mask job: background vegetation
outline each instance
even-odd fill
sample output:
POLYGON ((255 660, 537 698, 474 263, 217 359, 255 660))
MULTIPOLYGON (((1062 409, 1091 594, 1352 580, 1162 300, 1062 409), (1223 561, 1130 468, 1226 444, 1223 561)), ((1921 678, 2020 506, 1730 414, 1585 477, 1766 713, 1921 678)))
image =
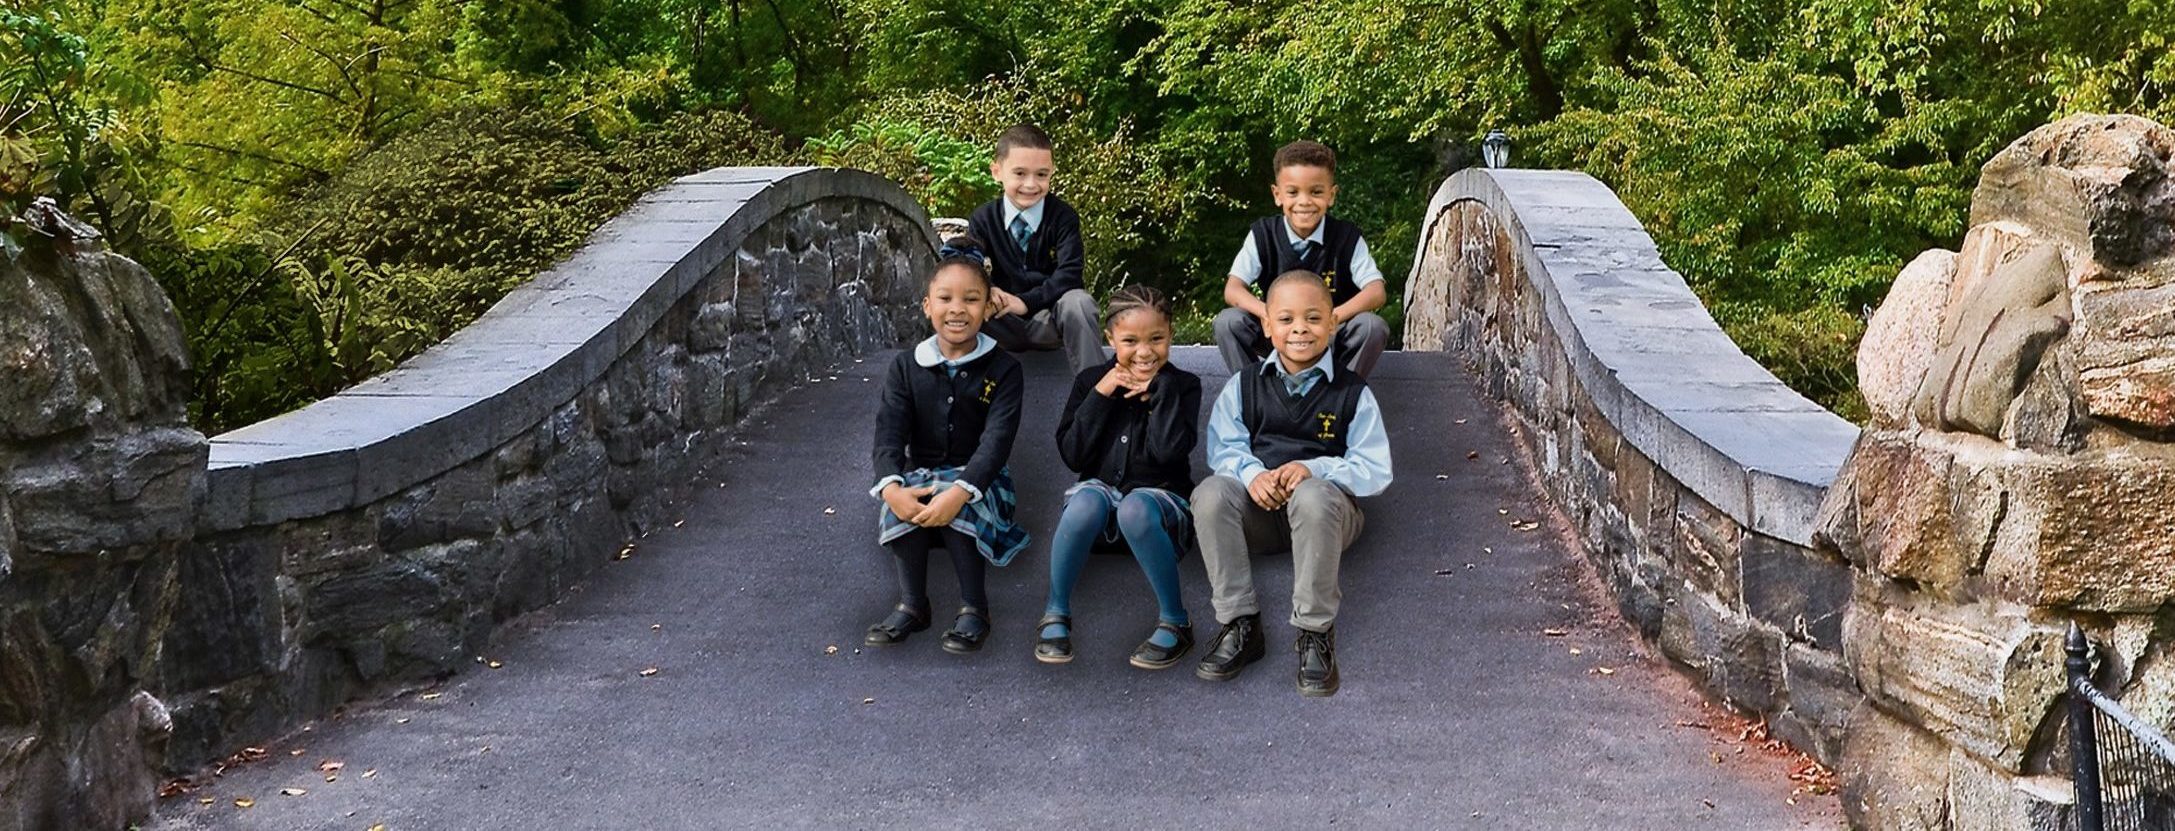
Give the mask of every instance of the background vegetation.
POLYGON ((2175 116, 2175 4, 2149 0, 1510 0, 1384 4, 1369 0, 1038 0, 1034 3, 880 0, 0 0, 0 218, 40 195, 56 196, 150 268, 174 295, 197 349, 199 426, 214 432, 283 411, 382 370, 457 328, 644 191, 676 175, 721 164, 799 161, 866 167, 902 181, 938 214, 959 215, 994 191, 984 176, 988 140, 1013 120, 1039 120, 1058 137, 1062 192, 1086 216, 1095 288, 1148 279, 1215 309, 1217 283, 1249 217, 1270 211, 1265 163, 1274 146, 1301 135, 1327 141, 1342 153, 1340 213, 1361 223, 1396 287, 1409 264, 1419 212, 1436 181, 1475 158, 1474 138, 1497 126, 1514 135, 1518 165, 1584 169, 1614 186, 1740 344, 1797 388, 1849 414, 1856 411, 1849 360, 1866 311, 1909 255, 1958 242, 1977 166, 2022 132, 2073 110, 2175 116))

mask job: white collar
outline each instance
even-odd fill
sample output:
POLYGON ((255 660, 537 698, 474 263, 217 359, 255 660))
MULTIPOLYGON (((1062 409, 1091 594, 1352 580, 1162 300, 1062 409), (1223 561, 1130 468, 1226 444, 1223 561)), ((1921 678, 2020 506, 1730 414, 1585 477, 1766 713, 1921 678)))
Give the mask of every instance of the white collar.
MULTIPOLYGON (((1319 244, 1325 243, 1325 233, 1328 222, 1326 214, 1322 221, 1318 223, 1312 233, 1304 239, 1319 244)), ((1287 219, 1281 221, 1287 248, 1300 241, 1287 219)))
POLYGON ((1031 231, 1038 229, 1044 212, 1044 208, 1047 202, 1047 196, 1025 209, 1018 208, 1007 198, 1000 196, 999 200, 1003 208, 1003 214, 1007 233, 1014 218, 1024 218, 1031 231))
POLYGON ((946 364, 957 366, 981 358, 997 347, 996 341, 989 335, 978 332, 976 346, 968 355, 957 359, 946 359, 938 347, 938 338, 933 335, 916 345, 914 352, 914 358, 917 364, 923 367, 932 368, 946 364))

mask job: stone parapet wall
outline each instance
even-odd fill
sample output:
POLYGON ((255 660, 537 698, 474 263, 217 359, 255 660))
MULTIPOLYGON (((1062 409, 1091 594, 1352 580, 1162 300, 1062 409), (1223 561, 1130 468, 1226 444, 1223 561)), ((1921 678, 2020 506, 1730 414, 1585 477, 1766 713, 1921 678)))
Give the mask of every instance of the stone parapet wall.
POLYGON ((208 494, 195 537, 180 553, 178 611, 165 636, 154 689, 174 714, 167 766, 180 772, 323 714, 362 693, 450 673, 482 652, 497 624, 548 603, 658 522, 745 415, 772 393, 846 358, 902 345, 918 316, 916 279, 933 267, 933 236, 922 210, 897 187, 866 173, 800 168, 725 168, 683 179, 646 197, 596 233, 580 252, 509 295, 475 323, 399 368, 315 405, 211 439, 208 494))
POLYGON ((1639 223, 1605 186, 1582 173, 1467 169, 1442 184, 1429 208, 1405 296, 1406 348, 1455 351, 1514 416, 1549 496, 1576 524, 1586 554, 1610 587, 1623 614, 1668 656, 1689 668, 1715 696, 1765 716, 1776 734, 1829 762, 1839 757, 1849 714, 1861 697, 1841 658, 1842 628, 1852 586, 1849 564, 1810 545, 1822 497, 1858 434, 1858 428, 1793 392, 1739 350, 1660 255, 1639 223))

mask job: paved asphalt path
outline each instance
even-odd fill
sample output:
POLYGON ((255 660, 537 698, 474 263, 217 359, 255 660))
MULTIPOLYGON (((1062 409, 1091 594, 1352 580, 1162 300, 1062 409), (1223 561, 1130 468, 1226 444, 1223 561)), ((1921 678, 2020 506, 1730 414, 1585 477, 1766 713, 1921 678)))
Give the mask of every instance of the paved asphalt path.
MULTIPOLYGON (((1838 827, 1834 799, 1792 796, 1784 759, 1738 748, 1680 676, 1653 661, 1598 599, 1555 522, 1543 514, 1496 410, 1445 354, 1387 354, 1374 379, 1391 430, 1397 484, 1365 505, 1369 527, 1346 559, 1339 648, 1344 689, 1332 699, 1304 699, 1294 691, 1286 556, 1257 559, 1270 656, 1230 683, 1198 681, 1187 663, 1159 674, 1129 668, 1124 657, 1154 622, 1153 600, 1131 560, 1098 556, 1075 596, 1077 660, 1052 668, 1031 659, 1032 630, 1047 582, 1045 540, 1067 481, 1051 441, 1067 375, 1056 353, 1030 355, 1026 423, 1012 462, 1035 547, 990 577, 997 632, 980 655, 944 654, 933 629, 889 650, 859 650, 862 630, 891 606, 889 564, 873 540, 875 502, 864 494, 880 355, 792 392, 760 413, 684 509, 685 525, 653 534, 561 603, 507 628, 489 660, 436 687, 361 706, 270 744, 271 758, 162 805, 150 829, 373 829, 1050 828, 1226 828, 1785 829, 1838 827), (316 770, 326 760, 344 763, 334 783, 316 770)), ((1200 639, 1215 632, 1203 571, 1194 559, 1181 566, 1200 639)), ((1218 390, 1225 375, 1212 349, 1182 348, 1175 358, 1218 390)), ((930 574, 941 621, 957 600, 948 565, 930 574)))

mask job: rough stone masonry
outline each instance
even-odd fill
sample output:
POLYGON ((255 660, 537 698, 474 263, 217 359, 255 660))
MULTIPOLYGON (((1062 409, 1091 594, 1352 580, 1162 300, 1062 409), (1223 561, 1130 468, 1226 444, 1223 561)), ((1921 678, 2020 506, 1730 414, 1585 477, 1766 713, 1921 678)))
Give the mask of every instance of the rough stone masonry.
POLYGON ((165 706, 145 689, 175 605, 180 545, 193 533, 194 509, 204 491, 207 442, 185 422, 188 358, 178 316, 147 271, 107 250, 94 234, 43 200, 3 229, 22 244, 0 249, 0 346, 0 546, 0 828, 121 828, 147 815, 170 725, 165 706))
POLYGON ((2135 714, 2164 728, 2175 720, 2175 643, 2168 606, 2175 594, 2175 357, 2175 132, 2141 117, 2082 115, 2032 131, 1985 164, 1960 252, 1928 251, 1902 270, 1857 352, 1861 387, 1873 415, 1821 509, 1819 538, 1852 563, 1855 589, 1842 640, 1848 666, 1868 698, 1851 716, 1844 759, 1845 803, 1854 827, 1877 829, 2061 828, 2069 805, 2060 635, 2074 619, 2099 645, 2098 682, 2135 714))

